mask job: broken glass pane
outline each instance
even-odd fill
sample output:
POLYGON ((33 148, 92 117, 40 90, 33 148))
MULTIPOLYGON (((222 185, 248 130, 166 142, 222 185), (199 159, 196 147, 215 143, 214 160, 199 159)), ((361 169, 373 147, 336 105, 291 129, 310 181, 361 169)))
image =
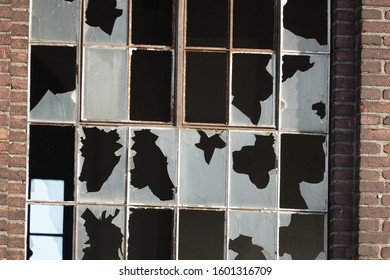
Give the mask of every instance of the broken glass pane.
MULTIPOLYGON (((60 200, 73 200, 74 182, 74 165, 75 163, 74 156, 75 131, 74 127, 66 126, 62 127, 56 126, 49 126, 31 125, 30 130, 29 168, 29 174, 30 184, 36 179, 47 180, 59 180, 64 182, 64 197, 60 200)), ((44 199, 41 197, 31 198, 34 199, 44 199)), ((30 185, 30 196, 32 190, 30 185)))
POLYGON ((47 260, 70 259, 72 258, 73 212, 73 207, 69 206, 37 205, 29 205, 28 210, 28 229, 26 258, 32 260, 47 260))
POLYGON ((133 203, 142 203, 161 204, 165 205, 169 204, 173 204, 175 197, 177 181, 176 150, 176 130, 172 129, 135 129, 131 131, 130 148, 130 155, 131 159, 130 164, 130 183, 129 200, 133 203))
POLYGON ((77 116, 76 101, 77 97, 76 90, 76 47, 58 46, 32 46, 31 48, 30 107, 30 119, 38 121, 75 121, 77 116))
POLYGON ((279 242, 279 255, 280 259, 307 260, 322 260, 326 259, 324 243, 324 215, 312 214, 298 214, 280 213, 279 242))
POLYGON ((124 259, 124 245, 125 223, 125 212, 123 207, 117 206, 79 206, 77 217, 78 222, 77 231, 77 254, 76 259, 91 260, 120 260, 124 259))
POLYGON ((327 131, 328 91, 328 66, 329 56, 325 55, 300 55, 296 56, 290 55, 284 55, 282 58, 282 67, 281 104, 281 128, 287 130, 294 130, 312 132, 325 132, 327 131))
POLYGON ((232 99, 231 113, 231 124, 244 125, 274 125, 274 104, 275 100, 274 91, 274 59, 271 55, 263 54, 233 54, 232 94, 230 98, 232 99))
POLYGON ((225 236, 224 232, 225 218, 224 220, 225 213, 221 211, 182 210, 179 210, 179 259, 182 260, 214 260, 212 259, 220 260, 224 259, 224 250, 225 236))
POLYGON ((225 205, 226 179, 227 143, 227 131, 203 130, 182 130, 181 143, 180 190, 180 204, 184 205, 221 206, 225 205))
POLYGON ((320 210, 325 210, 327 206, 327 169, 326 158, 327 144, 325 136, 312 135, 284 134, 281 137, 281 172, 280 195, 280 208, 286 208, 320 210))
POLYGON ((142 209, 130 208, 129 229, 128 259, 137 260, 167 260, 172 259, 173 237, 174 225, 173 227, 174 217, 174 211, 170 209, 142 209))
POLYGON ((190 46, 217 47, 227 47, 228 41, 228 0, 187 0, 187 45, 190 46))
POLYGON ((230 186, 230 206, 239 207, 274 208, 276 204, 277 172, 277 158, 278 150, 277 146, 278 140, 276 134, 265 134, 242 132, 230 132, 231 154, 230 186))
POLYGON ((32 0, 31 3, 31 41, 42 41, 59 42, 76 43, 79 38, 78 31, 79 33, 79 11, 80 1, 73 1, 73 2, 62 0, 32 0))
POLYGON ((64 192, 65 182, 62 180, 52 180, 36 179, 32 179, 30 183, 30 199, 33 200, 42 200, 59 201, 63 201, 64 199, 64 192))
POLYGON ((171 121, 171 106, 172 100, 171 96, 172 88, 172 52, 156 51, 147 51, 141 50, 139 51, 133 51, 131 57, 131 71, 130 116, 131 120, 154 121, 158 121, 167 122, 171 121))
POLYGON ((123 127, 118 128, 88 127, 84 127, 79 130, 80 137, 78 158, 80 168, 78 177, 79 181, 78 192, 80 201, 93 201, 124 202, 125 198, 127 150, 127 128, 123 127))
POLYGON ((85 16, 84 33, 85 43, 102 44, 119 44, 123 45, 127 43, 128 33, 128 0, 87 0, 85 6, 85 16))
POLYGON ((275 241, 276 237, 275 228, 276 221, 274 213, 266 212, 233 211, 232 211, 229 213, 229 246, 228 259, 243 260, 266 260, 275 259, 275 241))
POLYGON ((233 44, 234 48, 244 48, 267 49, 273 49, 274 29, 274 19, 275 5, 274 0, 264 0, 260 1, 256 0, 235 0, 233 10, 234 11, 233 18, 233 44))
POLYGON ((128 105, 127 101, 128 91, 128 66, 127 62, 128 56, 126 49, 103 49, 85 48, 85 59, 83 91, 83 118, 89 120, 111 120, 122 121, 128 119, 128 105))
POLYGON ((142 0, 132 0, 132 44, 161 45, 172 46, 172 0, 150 0, 146 1, 142 0))
POLYGON ((329 51, 328 38, 328 0, 282 0, 283 11, 282 20, 283 24, 282 33, 282 46, 284 50, 315 51, 329 51))
POLYGON ((226 123, 226 108, 227 88, 226 83, 227 61, 227 55, 224 53, 202 53, 188 52, 186 55, 186 75, 185 114, 186 112, 185 121, 190 122, 217 123, 226 123))

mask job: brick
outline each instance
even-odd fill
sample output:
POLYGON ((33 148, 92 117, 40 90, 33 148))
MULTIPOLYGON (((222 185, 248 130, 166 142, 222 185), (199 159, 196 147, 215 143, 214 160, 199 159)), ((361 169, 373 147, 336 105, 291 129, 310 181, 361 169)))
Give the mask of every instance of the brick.
POLYGON ((16 250, 9 249, 7 253, 7 259, 10 260, 24 260, 24 250, 20 249, 16 250))
POLYGON ((365 218, 386 218, 390 217, 390 208, 378 207, 361 207, 359 210, 359 216, 365 218))
MULTIPOLYGON (((355 125, 355 120, 353 119, 333 119, 332 122, 333 127, 340 129, 354 129, 355 125)), ((339 132, 334 132, 337 133, 339 132)))
MULTIPOLYGON (((353 21, 353 23, 356 19, 356 15, 357 16, 355 12, 350 10, 334 10, 333 15, 335 21, 353 21)), ((338 1, 335 2, 338 3, 338 1)))
POLYGON ((382 17, 382 11, 377 9, 363 9, 361 13, 362 20, 363 19, 381 19, 382 17))
POLYGON ((338 116, 354 116, 355 114, 355 105, 344 105, 334 104, 332 107, 333 113, 338 116))
POLYGON ((12 25, 11 32, 12 36, 28 36, 29 32, 29 28, 27 24, 21 24, 15 23, 12 25))
POLYGON ((13 238, 9 238, 8 244, 8 248, 16 248, 23 249, 24 247, 24 238, 18 237, 11 237, 13 238))
POLYGON ((379 171, 375 170, 360 169, 359 175, 360 179, 368 181, 378 181, 381 175, 379 171))
POLYGON ((383 178, 386 180, 390 180, 390 170, 384 170, 382 174, 383 178))
POLYGON ((374 232, 379 231, 380 225, 380 224, 379 220, 373 219, 360 219, 359 222, 359 230, 362 231, 370 231, 374 232))
POLYGON ((16 234, 20 235, 24 235, 25 233, 25 229, 24 222, 22 223, 16 223, 12 221, 10 221, 8 225, 8 234, 11 235, 16 235, 16 234))
POLYGON ((385 145, 383 151, 388 154, 390 154, 390 144, 386 144, 388 145, 385 145))
POLYGON ((379 246, 371 245, 366 245, 362 244, 364 245, 359 245, 358 250, 358 254, 361 256, 375 257, 379 256, 380 250, 379 246))
POLYGON ((11 183, 9 184, 8 193, 11 194, 18 194, 22 195, 25 194, 25 184, 19 183, 11 183))
POLYGON ((23 197, 9 197, 8 200, 8 206, 10 207, 23 208, 25 205, 25 198, 23 197))
POLYGON ((382 129, 362 129, 360 134, 360 138, 363 140, 386 140, 390 139, 390 130, 382 129))
POLYGON ((388 259, 390 259, 390 247, 384 247, 383 249, 382 247, 381 256, 382 257, 388 259))
POLYGON ((385 221, 383 224, 383 231, 386 232, 390 232, 390 221, 385 221))
MULTIPOLYGON (((390 59, 390 50, 386 49, 376 49, 363 48, 361 52, 361 58, 364 59, 390 59)), ((366 83, 362 83, 362 84, 367 85, 366 83)))
POLYGON ((27 52, 13 52, 11 56, 11 58, 12 62, 19 63, 27 63, 28 61, 28 56, 27 52))
POLYGON ((353 216, 353 210, 350 208, 345 207, 341 207, 337 208, 333 207, 331 211, 331 217, 333 217, 333 219, 351 219, 353 216))
POLYGON ((353 177, 353 171, 351 170, 336 170, 332 172, 332 178, 335 180, 351 180, 353 177))
POLYGON ((388 233, 368 232, 360 232, 359 237, 359 241, 360 243, 379 244, 389 244, 390 242, 390 234, 388 233))
POLYGON ((11 39, 11 48, 14 49, 27 49, 28 47, 28 42, 27 38, 19 38, 15 39, 11 39))
POLYGON ((12 84, 12 88, 15 89, 22 89, 27 90, 27 84, 28 82, 26 78, 14 77, 12 77, 11 80, 12 84))
POLYGON ((355 74, 356 69, 354 68, 357 67, 353 64, 347 64, 343 63, 345 64, 337 64, 333 65, 333 72, 336 73, 338 74, 336 75, 350 76, 354 76, 355 74))
POLYGON ((382 95, 381 91, 377 89, 369 88, 362 88, 360 93, 360 97, 361 99, 376 100, 380 99, 382 95))
POLYGON ((356 27, 354 23, 353 22, 351 23, 338 23, 334 28, 336 34, 340 36, 346 36, 351 35, 349 36, 354 36, 356 32, 356 27))
POLYGON ((333 247, 335 248, 330 248, 330 250, 329 254, 331 258, 336 259, 351 259, 353 254, 352 252, 352 248, 348 247, 333 247))
POLYGON ((390 117, 388 116, 383 120, 383 124, 386 125, 390 125, 390 117))
POLYGON ((338 143, 331 146, 331 154, 351 154, 353 151, 353 146, 350 144, 344 144, 338 143))
POLYGON ((15 22, 29 22, 29 15, 28 10, 13 10, 12 13, 12 21, 15 22))
POLYGON ((385 193, 390 192, 390 186, 389 184, 385 184, 385 182, 370 182, 363 181, 359 182, 359 188, 360 192, 372 192, 385 193))
POLYGON ((352 194, 354 191, 354 187, 351 181, 333 181, 331 185, 331 192, 334 192, 348 194, 352 194))
POLYGON ((333 47, 336 48, 354 48, 355 44, 355 38, 351 36, 349 37, 339 37, 335 36, 333 40, 333 47))
POLYGON ((26 143, 10 143, 9 150, 10 154, 18 154, 25 155, 27 150, 26 145, 26 143))
POLYGON ((353 166, 354 162, 354 158, 352 156, 342 155, 337 155, 332 159, 332 163, 336 166, 341 167, 349 167, 353 166))
POLYGON ((333 136, 334 141, 339 142, 353 142, 355 137, 355 135, 354 131, 338 131, 334 133, 333 136))
POLYGON ((381 201, 377 196, 377 194, 371 193, 361 193, 359 203, 362 205, 373 205, 371 206, 379 205, 381 201))
POLYGON ((1 21, 0 22, 0 32, 10 32, 12 27, 12 22, 9 20, 3 20, 1 21))
POLYGON ((25 219, 25 210, 23 209, 16 209, 10 208, 8 211, 8 219, 11 220, 19 220, 21 221, 25 219))
POLYGON ((8 139, 8 135, 9 135, 8 129, 4 128, 0 128, 0 140, 6 140, 8 139))
POLYGON ((350 92, 346 91, 341 91, 337 90, 339 91, 333 91, 331 95, 332 100, 335 102, 339 101, 346 102, 351 102, 355 101, 356 97, 356 96, 355 92, 351 91, 350 92))
POLYGON ((376 102, 371 101, 363 100, 365 101, 361 101, 360 106, 362 112, 369 112, 386 113, 390 113, 390 102, 382 102, 374 101, 376 102))
POLYGON ((372 35, 362 34, 361 41, 362 44, 365 45, 379 46, 382 45, 382 37, 378 35, 372 35))
POLYGON ((337 234, 335 235, 331 235, 330 238, 330 244, 339 245, 351 245, 353 244, 353 240, 352 236, 344 234, 337 234))
POLYGON ((381 32, 384 33, 390 33, 390 22, 372 21, 363 21, 361 25, 362 29, 362 32, 373 33, 381 32))
POLYGON ((27 101, 27 92, 23 91, 20 92, 12 91, 10 99, 11 102, 18 103, 26 103, 27 101))
POLYGON ((371 73, 381 73, 381 62, 373 61, 363 61, 361 65, 361 70, 362 72, 371 73))
POLYGON ((387 77, 389 76, 381 75, 382 76, 375 75, 377 76, 371 75, 363 74, 361 78, 361 83, 365 85, 366 86, 376 86, 389 87, 390 85, 390 79, 387 77))
POLYGON ((385 90, 383 93, 383 99, 385 99, 390 100, 390 90, 385 90))
POLYGON ((388 7, 389 5, 389 4, 388 0, 361 0, 361 2, 363 5, 372 6, 379 6, 388 7))
POLYGON ((332 205, 337 205, 352 206, 353 204, 353 195, 351 194, 331 194, 330 196, 330 200, 332 205))
POLYGON ((383 195, 382 198, 382 204, 387 206, 390 205, 390 195, 383 195))
POLYGON ((13 8, 24 9, 28 9, 30 5, 29 4, 29 0, 14 0, 12 1, 13 7, 13 8))
POLYGON ((381 123, 382 118, 380 116, 374 115, 361 115, 360 120, 360 124, 363 125, 376 125, 381 123))

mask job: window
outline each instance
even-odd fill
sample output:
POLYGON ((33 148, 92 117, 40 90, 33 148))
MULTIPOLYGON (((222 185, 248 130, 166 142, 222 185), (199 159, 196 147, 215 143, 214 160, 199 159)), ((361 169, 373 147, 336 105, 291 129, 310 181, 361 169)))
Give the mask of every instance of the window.
POLYGON ((28 242, 28 259, 326 259, 327 215, 327 178, 329 67, 329 0, 32 0, 30 43, 30 98, 29 131, 30 136, 28 242))

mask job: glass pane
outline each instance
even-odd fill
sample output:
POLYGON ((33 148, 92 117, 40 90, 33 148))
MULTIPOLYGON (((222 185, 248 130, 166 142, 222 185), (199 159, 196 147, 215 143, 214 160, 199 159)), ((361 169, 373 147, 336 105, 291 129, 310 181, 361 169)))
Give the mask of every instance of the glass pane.
POLYGON ((80 152, 78 156, 80 169, 79 172, 79 201, 112 202, 124 202, 125 197, 127 150, 127 128, 121 128, 84 127, 79 131, 80 137, 79 148, 80 152))
POLYGON ((320 210, 326 210, 327 204, 327 167, 326 154, 327 148, 325 136, 307 135, 283 134, 281 137, 281 173, 280 196, 280 207, 285 208, 320 210))
POLYGON ((75 121, 77 116, 76 72, 76 47, 54 46, 32 46, 31 49, 30 106, 30 119, 44 121, 75 121))
POLYGON ((283 60, 282 69, 282 78, 283 82, 281 86, 281 128, 287 130, 294 130, 312 132, 327 132, 328 93, 328 70, 329 56, 324 55, 320 56, 312 56, 302 55, 296 56, 288 55, 284 55, 282 59, 283 60))
POLYGON ((89 120, 105 120, 122 121, 128 119, 128 102, 127 104, 128 94, 128 55, 126 49, 103 49, 85 48, 85 55, 84 79, 83 94, 83 118, 89 120))
POLYGON ((78 34, 79 30, 79 9, 80 1, 49 0, 32 0, 31 8, 32 12, 31 19, 31 41, 42 41, 59 42, 76 43, 79 38, 78 34))
POLYGON ((221 206, 225 205, 226 179, 227 145, 227 131, 201 130, 183 130, 181 138, 181 145, 180 188, 180 204, 184 205, 221 206))
POLYGON ((153 121, 158 121, 167 122, 171 121, 171 108, 172 100, 171 96, 172 88, 172 52, 152 51, 133 51, 131 57, 131 84, 130 115, 132 120, 153 121))
POLYGON ((277 145, 278 141, 275 134, 256 134, 245 132, 231 132, 231 161, 230 182, 231 186, 230 191, 230 206, 239 207, 274 208, 276 204, 277 172, 277 157, 278 151, 277 145))
POLYGON ((30 205, 30 211, 29 215, 30 217, 30 221, 29 232, 32 233, 59 234, 63 234, 64 209, 64 206, 35 205, 30 205))
POLYGON ((228 20, 229 16, 228 9, 228 0, 187 0, 187 45, 190 46, 219 47, 227 47, 228 41, 228 20))
POLYGON ((184 119, 188 122, 219 123, 226 123, 226 108, 227 88, 226 83, 227 61, 227 55, 223 53, 194 53, 188 52, 186 60, 186 90, 185 99, 186 103, 185 110, 186 115, 184 119))
POLYGON ((173 232, 174 228, 173 224, 174 220, 174 211, 167 209, 142 209, 130 208, 129 229, 128 259, 137 260, 153 260, 172 259, 173 237, 173 232))
POLYGON ((123 207, 115 206, 79 206, 77 218, 78 219, 77 236, 77 254, 76 259, 91 260, 120 260, 124 259, 124 244, 125 222, 125 212, 123 207))
POLYGON ((63 260, 63 237, 45 236, 38 236, 30 235, 29 243, 30 245, 29 249, 31 250, 30 253, 29 260, 63 260))
POLYGON ((132 44, 161 45, 172 46, 172 0, 154 0, 150 1, 140 0, 132 0, 132 44))
POLYGON ((233 29, 233 47, 238 48, 272 49, 273 49, 274 29, 274 19, 275 5, 274 0, 264 0, 260 1, 256 0, 234 0, 233 29))
POLYGON ((129 198, 131 202, 140 203, 147 203, 163 205, 172 204, 174 201, 176 190, 177 181, 176 150, 176 130, 172 129, 144 129, 140 130, 132 130, 130 143, 131 147, 130 154, 131 159, 130 166, 130 186, 129 198))
POLYGON ((282 0, 283 13, 282 18, 282 22, 283 26, 282 31, 282 46, 284 50, 315 51, 329 51, 328 38, 328 0, 282 0))
POLYGON ((274 125, 274 120, 275 99, 274 92, 274 59, 271 55, 259 54, 233 54, 233 68, 231 105, 231 123, 241 125, 274 125))
POLYGON ((229 217, 229 246, 228 259, 243 260, 264 260, 275 259, 275 241, 276 237, 275 228, 276 221, 274 213, 263 212, 231 211, 229 217))
POLYGON ((128 25, 128 0, 87 0, 85 6, 85 16, 84 33, 86 43, 111 44, 121 44, 123 45, 127 43, 128 25))
POLYGON ((280 213, 279 244, 279 253, 280 259, 307 260, 322 260, 326 259, 324 244, 324 220, 325 216, 323 215, 309 214, 311 215, 298 214, 280 213))
POLYGON ((60 200, 73 200, 74 182, 74 164, 75 166, 74 154, 75 132, 74 127, 68 127, 31 125, 30 130, 29 168, 29 178, 31 182, 34 179, 40 179, 44 180, 48 179, 59 180, 63 181, 65 185, 65 196, 60 200))
POLYGON ((186 210, 179 210, 179 260, 211 260, 215 259, 219 260, 224 259, 224 245, 225 241, 224 226, 225 222, 224 219, 225 213, 221 211, 208 211, 186 210))
POLYGON ((31 191, 30 199, 35 200, 44 200, 59 201, 63 201, 64 199, 64 190, 65 184, 63 180, 50 180, 36 179, 32 179, 30 184, 30 193, 31 191))

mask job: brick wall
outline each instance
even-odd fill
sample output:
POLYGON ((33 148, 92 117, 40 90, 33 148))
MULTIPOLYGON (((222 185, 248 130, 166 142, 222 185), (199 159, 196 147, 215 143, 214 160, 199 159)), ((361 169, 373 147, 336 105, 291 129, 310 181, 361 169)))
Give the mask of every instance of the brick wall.
POLYGON ((0 0, 0 259, 24 259, 25 204, 26 155, 27 149, 26 137, 27 91, 27 65, 28 57, 27 52, 28 44, 28 23, 29 17, 28 10, 29 0, 0 0))
POLYGON ((390 126, 390 0, 362 0, 361 37, 361 74, 360 78, 361 100, 359 108, 360 112, 360 129, 359 164, 360 170, 359 175, 360 181, 359 188, 360 192, 359 211, 359 239, 358 258, 363 259, 390 259, 390 126))

